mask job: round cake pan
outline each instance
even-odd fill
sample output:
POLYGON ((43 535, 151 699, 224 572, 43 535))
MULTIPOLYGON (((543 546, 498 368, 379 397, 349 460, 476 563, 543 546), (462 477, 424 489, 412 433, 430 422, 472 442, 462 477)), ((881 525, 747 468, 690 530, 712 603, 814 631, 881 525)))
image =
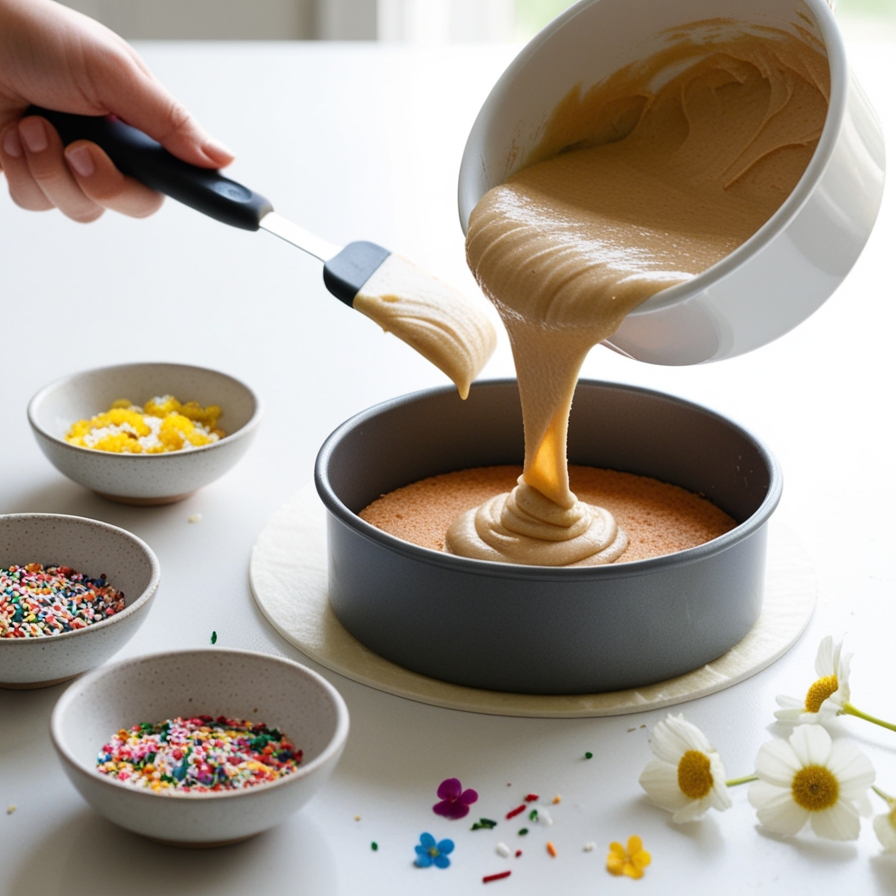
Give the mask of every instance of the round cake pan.
POLYGON ((780 499, 782 483, 779 466, 761 442, 725 417, 675 397, 640 388, 595 381, 579 382, 570 421, 568 455, 570 462, 650 476, 705 496, 738 521, 734 529, 702 546, 653 559, 582 568, 521 566, 467 559, 413 545, 371 526, 357 514, 384 493, 430 476, 473 467, 523 462, 522 421, 516 380, 476 383, 465 402, 450 388, 430 390, 394 399, 362 412, 339 427, 322 446, 316 462, 315 485, 327 509, 329 597, 335 613, 347 630, 371 650, 403 667, 440 680, 483 689, 534 694, 598 693, 647 685, 699 668, 739 643, 756 621, 762 605, 768 520, 780 499))

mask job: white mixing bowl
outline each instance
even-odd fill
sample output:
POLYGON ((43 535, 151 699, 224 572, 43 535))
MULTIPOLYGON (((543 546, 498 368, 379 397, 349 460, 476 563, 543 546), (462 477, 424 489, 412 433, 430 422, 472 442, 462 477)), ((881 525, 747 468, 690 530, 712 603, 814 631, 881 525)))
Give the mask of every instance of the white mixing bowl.
POLYGON ((459 212, 465 230, 472 210, 484 193, 524 166, 543 135, 544 126, 559 102, 578 84, 584 91, 629 63, 652 56, 668 40, 667 29, 717 18, 792 31, 809 30, 823 43, 830 64, 831 94, 828 115, 816 152, 794 191, 762 228, 729 256, 688 282, 661 291, 629 314, 607 345, 638 360, 664 365, 687 365, 733 357, 770 342, 799 324, 833 294, 861 253, 876 219, 883 191, 884 151, 881 126, 847 65, 842 38, 827 0, 581 0, 553 21, 522 50, 495 85, 474 123, 462 160, 459 182, 459 212))

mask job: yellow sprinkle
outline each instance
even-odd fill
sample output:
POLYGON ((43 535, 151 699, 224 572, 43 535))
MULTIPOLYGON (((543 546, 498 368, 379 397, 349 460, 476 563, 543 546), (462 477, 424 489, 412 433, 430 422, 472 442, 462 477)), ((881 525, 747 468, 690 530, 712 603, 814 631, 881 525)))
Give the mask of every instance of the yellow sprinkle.
POLYGON ((216 426, 222 412, 220 407, 213 405, 203 408, 195 401, 182 404, 173 396, 167 395, 150 399, 142 408, 125 399, 114 400, 108 411, 96 415, 89 420, 80 420, 73 423, 65 437, 68 442, 76 446, 114 453, 136 453, 157 454, 210 444, 226 434, 216 426))
POLYGON ((562 801, 560 795, 555 795, 552 801, 553 804, 558 804, 562 801))
POLYGON ((7 809, 7 815, 11 815, 12 814, 16 811, 17 807, 15 804, 10 804, 8 808, 7 809))
POLYGON ((355 821, 359 821, 361 820, 361 816, 359 815, 355 815, 354 818, 355 821))

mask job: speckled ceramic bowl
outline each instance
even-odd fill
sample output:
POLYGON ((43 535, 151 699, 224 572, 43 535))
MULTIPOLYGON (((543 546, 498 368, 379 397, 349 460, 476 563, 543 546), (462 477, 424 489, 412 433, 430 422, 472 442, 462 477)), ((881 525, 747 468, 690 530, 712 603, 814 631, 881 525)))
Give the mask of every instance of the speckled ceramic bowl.
POLYGON ((261 402, 249 387, 229 375, 206 368, 171 363, 136 363, 96 369, 71 375, 46 386, 33 397, 28 408, 28 418, 41 450, 60 471, 76 482, 108 498, 123 503, 143 505, 174 503, 225 474, 248 450, 262 415, 261 402), (228 434, 217 442, 194 449, 155 455, 117 454, 73 446, 63 438, 73 423, 108 410, 112 402, 122 397, 141 405, 151 398, 170 394, 183 402, 196 401, 205 406, 212 404, 222 407, 220 426, 228 434))
POLYGON ((148 655, 105 666, 79 679, 65 691, 54 709, 51 722, 51 736, 68 778, 94 809, 114 823, 155 840, 179 846, 215 846, 246 839, 285 820, 307 802, 325 783, 341 756, 349 729, 348 711, 339 693, 322 676, 291 660, 249 651, 212 648, 148 655), (298 770, 276 781, 241 790, 199 794, 157 793, 118 781, 95 770, 97 754, 114 732, 141 722, 158 722, 175 717, 201 714, 251 720, 279 728, 304 754, 298 770))
POLYGON ((419 547, 383 532, 361 519, 357 514, 380 495, 429 476, 473 467, 523 463, 523 428, 516 380, 475 383, 466 402, 450 389, 428 390, 387 401, 348 420, 327 439, 318 456, 314 481, 328 512, 328 589, 331 606, 346 629, 367 647, 401 666, 436 679, 489 690, 538 694, 602 693, 656 683, 701 667, 736 645, 756 623, 763 600, 767 523, 781 495, 781 473, 773 457, 755 437, 721 415, 669 395, 619 384, 579 381, 570 419, 568 453, 570 462, 649 476, 706 496, 739 524, 721 537, 690 549, 645 560, 579 568, 524 566, 470 559, 419 547))
POLYGON ((160 576, 159 564, 152 550, 141 540, 127 531, 105 523, 81 517, 49 514, 15 514, 0 516, 0 568, 36 562, 45 565, 63 565, 95 578, 105 573, 110 585, 125 594, 125 609, 101 622, 94 623, 81 630, 40 637, 22 638, 0 637, 0 688, 31 688, 48 686, 68 679, 104 662, 128 641, 145 619, 157 590, 160 576))

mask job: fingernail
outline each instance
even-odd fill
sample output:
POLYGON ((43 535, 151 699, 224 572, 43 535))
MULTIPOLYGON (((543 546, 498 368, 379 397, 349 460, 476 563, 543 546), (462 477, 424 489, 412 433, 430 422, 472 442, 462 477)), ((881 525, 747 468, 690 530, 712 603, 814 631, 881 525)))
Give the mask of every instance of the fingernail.
POLYGON ((20 137, 16 126, 11 126, 3 138, 3 150, 6 155, 15 158, 20 158, 23 154, 23 149, 20 137))
POLYGON ((48 146, 48 141, 46 129, 43 121, 37 118, 25 118, 19 124, 19 132, 27 150, 33 153, 43 152, 48 146))
POLYGON ((65 156, 69 165, 74 171, 78 175, 82 177, 89 177, 95 173, 95 165, 91 154, 87 147, 82 145, 69 148, 65 150, 65 156))
POLYGON ((231 161, 235 158, 235 154, 226 146, 222 143, 214 139, 209 138, 203 145, 203 152, 211 159, 217 162, 226 160, 231 161))

